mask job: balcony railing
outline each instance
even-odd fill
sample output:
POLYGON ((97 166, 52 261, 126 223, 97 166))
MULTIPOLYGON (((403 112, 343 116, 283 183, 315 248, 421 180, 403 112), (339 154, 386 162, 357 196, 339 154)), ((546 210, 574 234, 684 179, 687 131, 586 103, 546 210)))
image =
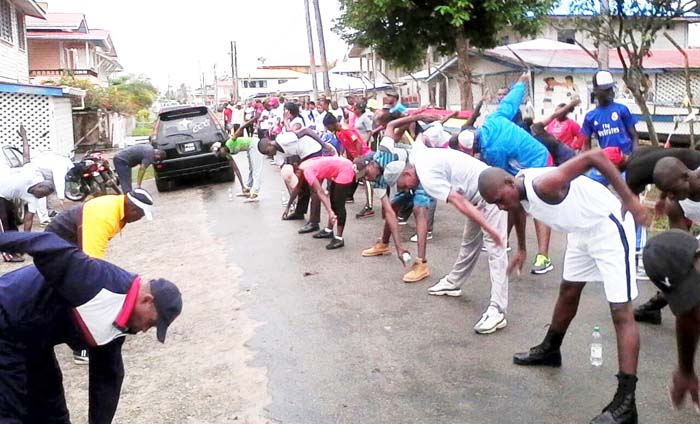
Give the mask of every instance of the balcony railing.
POLYGON ((29 73, 30 77, 51 77, 74 76, 92 76, 98 79, 98 74, 95 70, 91 69, 49 69, 47 70, 30 70, 29 73))

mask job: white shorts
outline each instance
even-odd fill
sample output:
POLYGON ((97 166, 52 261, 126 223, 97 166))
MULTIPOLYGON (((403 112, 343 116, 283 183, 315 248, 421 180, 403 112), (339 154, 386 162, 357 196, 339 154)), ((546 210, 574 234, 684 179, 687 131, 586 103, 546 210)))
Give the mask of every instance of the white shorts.
POLYGON ((636 241, 635 224, 632 215, 627 213, 623 222, 617 217, 611 216, 590 230, 582 232, 568 234, 563 273, 563 280, 573 282, 603 281, 607 300, 611 303, 625 303, 634 300, 638 295, 635 267, 635 249, 636 241))
POLYGON ((683 211, 685 217, 689 220, 695 223, 700 223, 700 202, 693 201, 688 199, 686 199, 678 202, 680 206, 683 211))

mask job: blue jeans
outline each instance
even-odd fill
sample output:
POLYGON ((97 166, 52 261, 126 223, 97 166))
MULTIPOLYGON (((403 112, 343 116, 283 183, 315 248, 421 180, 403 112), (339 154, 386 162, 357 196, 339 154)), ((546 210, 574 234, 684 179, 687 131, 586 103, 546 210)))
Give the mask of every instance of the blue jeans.
POLYGON ((114 162, 115 171, 118 175, 122 191, 125 194, 132 191, 132 187, 131 178, 132 169, 130 165, 126 162, 120 159, 116 158, 112 161, 114 162))

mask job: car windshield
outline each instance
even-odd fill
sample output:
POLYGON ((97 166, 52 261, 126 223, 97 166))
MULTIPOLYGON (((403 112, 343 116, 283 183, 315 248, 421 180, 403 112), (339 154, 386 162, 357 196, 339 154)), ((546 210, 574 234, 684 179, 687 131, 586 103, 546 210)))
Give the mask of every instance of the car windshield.
POLYGON ((165 137, 184 136, 192 138, 196 138, 210 135, 217 132, 216 127, 205 108, 198 108, 179 111, 168 112, 161 114, 158 135, 160 137, 165 137))

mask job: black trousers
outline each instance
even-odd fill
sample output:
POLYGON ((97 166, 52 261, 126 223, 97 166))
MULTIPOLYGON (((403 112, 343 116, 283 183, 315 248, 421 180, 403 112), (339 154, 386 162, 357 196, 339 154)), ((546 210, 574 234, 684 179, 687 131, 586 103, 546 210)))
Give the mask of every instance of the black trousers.
POLYGON ((345 226, 347 217, 346 206, 346 200, 353 187, 353 183, 345 184, 338 184, 334 182, 329 182, 329 195, 332 209, 337 217, 337 225, 341 226, 345 226))
POLYGON ((0 232, 14 231, 18 231, 18 228, 16 224, 16 217, 14 203, 11 201, 0 197, 0 232))

